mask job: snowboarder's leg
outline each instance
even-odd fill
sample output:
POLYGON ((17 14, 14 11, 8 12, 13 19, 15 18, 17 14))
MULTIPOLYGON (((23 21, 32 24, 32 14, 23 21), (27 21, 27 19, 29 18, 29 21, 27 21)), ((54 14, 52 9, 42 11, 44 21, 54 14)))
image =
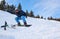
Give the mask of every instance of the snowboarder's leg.
POLYGON ((27 25, 26 18, 26 16, 21 16, 22 21, 23 19, 24 25, 27 25))
POLYGON ((21 25, 19 21, 20 19, 20 17, 16 17, 15 19, 19 27, 21 25))

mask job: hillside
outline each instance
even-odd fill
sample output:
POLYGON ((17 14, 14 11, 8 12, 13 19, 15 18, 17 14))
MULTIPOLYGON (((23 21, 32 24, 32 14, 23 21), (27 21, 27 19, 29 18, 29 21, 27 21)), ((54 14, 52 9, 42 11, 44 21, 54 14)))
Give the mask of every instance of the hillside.
MULTIPOLYGON (((8 26, 6 31, 2 28, 0 28, 0 39, 60 39, 60 22, 48 20, 40 19, 28 17, 27 19, 26 19, 28 24, 32 24, 32 26, 28 27, 20 27, 16 26, 16 29, 10 28, 9 29, 8 26)), ((0 26, 4 25, 4 24, 6 20, 9 26, 10 27, 11 27, 12 24, 16 24, 15 18, 16 16, 7 12, 3 11, 0 10, 0 26)), ((21 24, 23 24, 22 20, 21 19, 21 24)))

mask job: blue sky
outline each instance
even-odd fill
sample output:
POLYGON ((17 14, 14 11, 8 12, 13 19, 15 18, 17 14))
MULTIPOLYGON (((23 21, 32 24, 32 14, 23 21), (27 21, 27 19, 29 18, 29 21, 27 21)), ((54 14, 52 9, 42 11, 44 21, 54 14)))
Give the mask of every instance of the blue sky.
POLYGON ((20 4, 21 2, 22 8, 25 12, 27 9, 30 13, 31 10, 33 10, 35 15, 38 15, 39 13, 40 16, 49 17, 51 16, 55 18, 60 18, 60 0, 7 0, 5 1, 11 5, 11 4, 15 4, 13 5, 17 6, 19 2, 20 4))

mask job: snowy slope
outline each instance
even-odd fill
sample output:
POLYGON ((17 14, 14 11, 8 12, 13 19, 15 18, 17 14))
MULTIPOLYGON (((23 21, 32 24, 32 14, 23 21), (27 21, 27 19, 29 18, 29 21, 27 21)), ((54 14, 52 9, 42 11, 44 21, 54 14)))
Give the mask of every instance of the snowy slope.
MULTIPOLYGON (((28 24, 32 24, 32 26, 27 28, 28 27, 18 27, 17 25, 16 29, 10 28, 7 27, 7 30, 5 32, 2 27, 1 29, 0 27, 0 39, 60 39, 60 22, 52 21, 40 19, 32 18, 29 17, 26 19, 28 24)), ((8 13, 9 12, 5 12, 0 10, 0 26, 3 25, 6 20, 9 25, 14 24, 16 24, 15 19, 16 16, 8 13)))

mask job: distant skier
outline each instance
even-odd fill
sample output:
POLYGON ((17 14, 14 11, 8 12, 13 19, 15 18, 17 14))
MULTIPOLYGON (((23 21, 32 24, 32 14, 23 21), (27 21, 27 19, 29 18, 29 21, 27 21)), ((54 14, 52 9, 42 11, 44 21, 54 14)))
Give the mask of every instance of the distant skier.
POLYGON ((19 27, 21 25, 19 21, 19 20, 23 20, 24 25, 26 26, 27 24, 26 20, 27 16, 25 12, 23 10, 19 10, 17 9, 16 8, 15 13, 17 16, 15 19, 19 27))

